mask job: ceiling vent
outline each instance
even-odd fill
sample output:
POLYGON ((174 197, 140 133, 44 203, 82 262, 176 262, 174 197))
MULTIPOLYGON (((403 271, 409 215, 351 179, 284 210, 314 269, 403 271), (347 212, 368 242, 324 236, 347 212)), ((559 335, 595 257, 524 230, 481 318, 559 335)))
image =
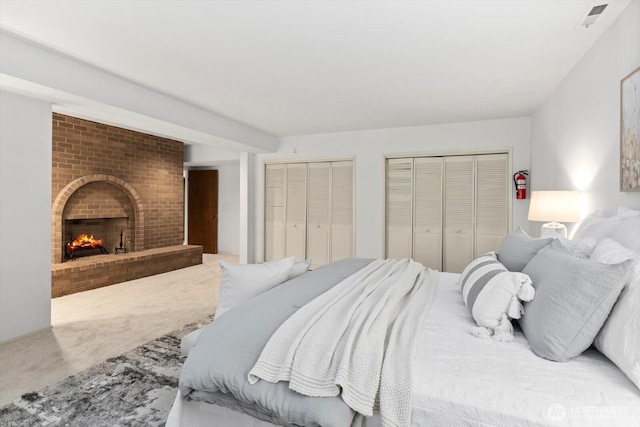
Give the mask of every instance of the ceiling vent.
POLYGON ((603 4, 588 8, 585 12, 581 17, 577 25, 578 28, 582 27, 587 28, 596 22, 596 21, 602 14, 606 8, 607 8, 608 4, 603 4))

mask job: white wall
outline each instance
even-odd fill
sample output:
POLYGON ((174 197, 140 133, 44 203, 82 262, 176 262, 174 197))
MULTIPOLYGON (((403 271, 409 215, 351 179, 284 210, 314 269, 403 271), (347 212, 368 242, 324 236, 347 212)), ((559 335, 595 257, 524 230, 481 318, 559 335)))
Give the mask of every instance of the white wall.
MULTIPOLYGON (((383 215, 384 207, 383 192, 384 186, 384 156, 388 154, 440 152, 444 150, 466 150, 494 148, 512 148, 513 158, 512 170, 529 169, 530 141, 530 120, 526 117, 507 119, 416 127, 383 129, 290 137, 282 138, 277 154, 256 154, 256 197, 255 248, 257 260, 263 260, 264 236, 263 218, 264 212, 264 161, 270 159, 316 158, 321 157, 354 157, 356 174, 355 190, 356 206, 356 257, 384 257, 383 243, 384 235, 383 215)), ((528 228, 526 217, 528 201, 513 201, 513 225, 528 228)))
POLYGON ((240 183, 240 169, 239 165, 223 165, 216 168, 218 171, 218 185, 219 189, 218 198, 218 251, 222 253, 239 254, 239 235, 240 183))
POLYGON ((264 205, 259 205, 257 201, 258 196, 256 175, 256 159, 254 153, 242 152, 240 158, 240 230, 239 237, 240 241, 239 256, 239 264, 253 263, 257 261, 256 252, 256 245, 255 237, 257 233, 256 228, 257 207, 264 205))
POLYGON ((50 326, 51 314, 51 291, 50 246, 51 230, 51 163, 52 149, 51 136, 52 122, 51 103, 41 101, 2 91, 0 95, 0 309, 0 342, 50 326))
POLYGON ((240 152, 229 151, 206 145, 199 144, 184 145, 184 165, 187 167, 204 167, 214 165, 219 165, 224 163, 235 164, 239 164, 240 152))
POLYGON ((640 193, 620 192, 619 178, 620 112, 620 80, 640 65, 640 0, 632 2, 618 19, 587 53, 545 102, 532 114, 532 149, 531 156, 532 188, 539 190, 579 190, 583 192, 583 215, 597 209, 610 209, 621 205, 640 209, 640 193))

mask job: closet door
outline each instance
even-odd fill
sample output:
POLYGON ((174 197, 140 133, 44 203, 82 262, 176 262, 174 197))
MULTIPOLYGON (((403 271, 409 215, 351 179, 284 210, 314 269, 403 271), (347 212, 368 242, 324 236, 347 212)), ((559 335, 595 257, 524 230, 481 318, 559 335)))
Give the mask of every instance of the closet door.
POLYGON ((353 234, 354 230, 353 221, 353 161, 331 162, 331 221, 330 258, 331 262, 342 259, 353 257, 353 234))
POLYGON ((312 259, 312 267, 324 265, 329 262, 329 230, 330 180, 331 166, 329 162, 324 162, 320 163, 309 163, 308 168, 309 185, 308 188, 308 211, 307 216, 308 220, 307 229, 307 258, 312 259))
POLYGON ((413 258, 427 267, 438 270, 442 270, 442 212, 443 158, 439 157, 414 158, 414 169, 413 190, 414 194, 413 235, 413 258))
POLYGON ((504 154, 495 154, 491 155, 476 155, 476 180, 475 256, 479 256, 488 252, 497 250, 509 230, 508 215, 510 188, 510 179, 508 171, 508 156, 504 154))
POLYGON ((412 201, 413 193, 412 189, 413 161, 412 157, 402 159, 387 159, 386 172, 386 257, 392 259, 412 258, 412 201))
POLYGON ((474 156, 453 156, 444 158, 444 249, 443 270, 449 272, 460 273, 473 258, 474 252, 473 236, 474 226, 474 156))
POLYGON ((285 255, 288 257, 295 256, 297 261, 305 260, 306 240, 306 201, 307 179, 307 163, 291 164, 286 165, 286 250, 285 255))
POLYGON ((285 257, 285 208, 286 186, 286 170, 285 165, 266 165, 265 170, 265 261, 269 261, 279 259, 285 257))

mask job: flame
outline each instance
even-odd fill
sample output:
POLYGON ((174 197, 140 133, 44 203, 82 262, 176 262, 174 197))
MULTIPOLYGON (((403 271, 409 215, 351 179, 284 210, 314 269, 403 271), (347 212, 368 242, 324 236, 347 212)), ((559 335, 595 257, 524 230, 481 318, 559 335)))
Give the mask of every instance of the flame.
POLYGON ((67 245, 73 248, 96 248, 104 245, 103 240, 99 239, 95 239, 93 235, 89 235, 82 233, 71 242, 67 245))

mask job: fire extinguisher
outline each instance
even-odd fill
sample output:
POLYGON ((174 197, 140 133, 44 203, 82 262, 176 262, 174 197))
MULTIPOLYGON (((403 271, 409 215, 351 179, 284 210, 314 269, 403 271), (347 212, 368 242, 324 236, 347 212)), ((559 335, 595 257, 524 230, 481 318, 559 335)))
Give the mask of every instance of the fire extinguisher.
POLYGON ((523 170, 516 172, 513 176, 516 192, 516 199, 526 199, 527 195, 527 182, 526 184, 528 174, 528 170, 523 170))

